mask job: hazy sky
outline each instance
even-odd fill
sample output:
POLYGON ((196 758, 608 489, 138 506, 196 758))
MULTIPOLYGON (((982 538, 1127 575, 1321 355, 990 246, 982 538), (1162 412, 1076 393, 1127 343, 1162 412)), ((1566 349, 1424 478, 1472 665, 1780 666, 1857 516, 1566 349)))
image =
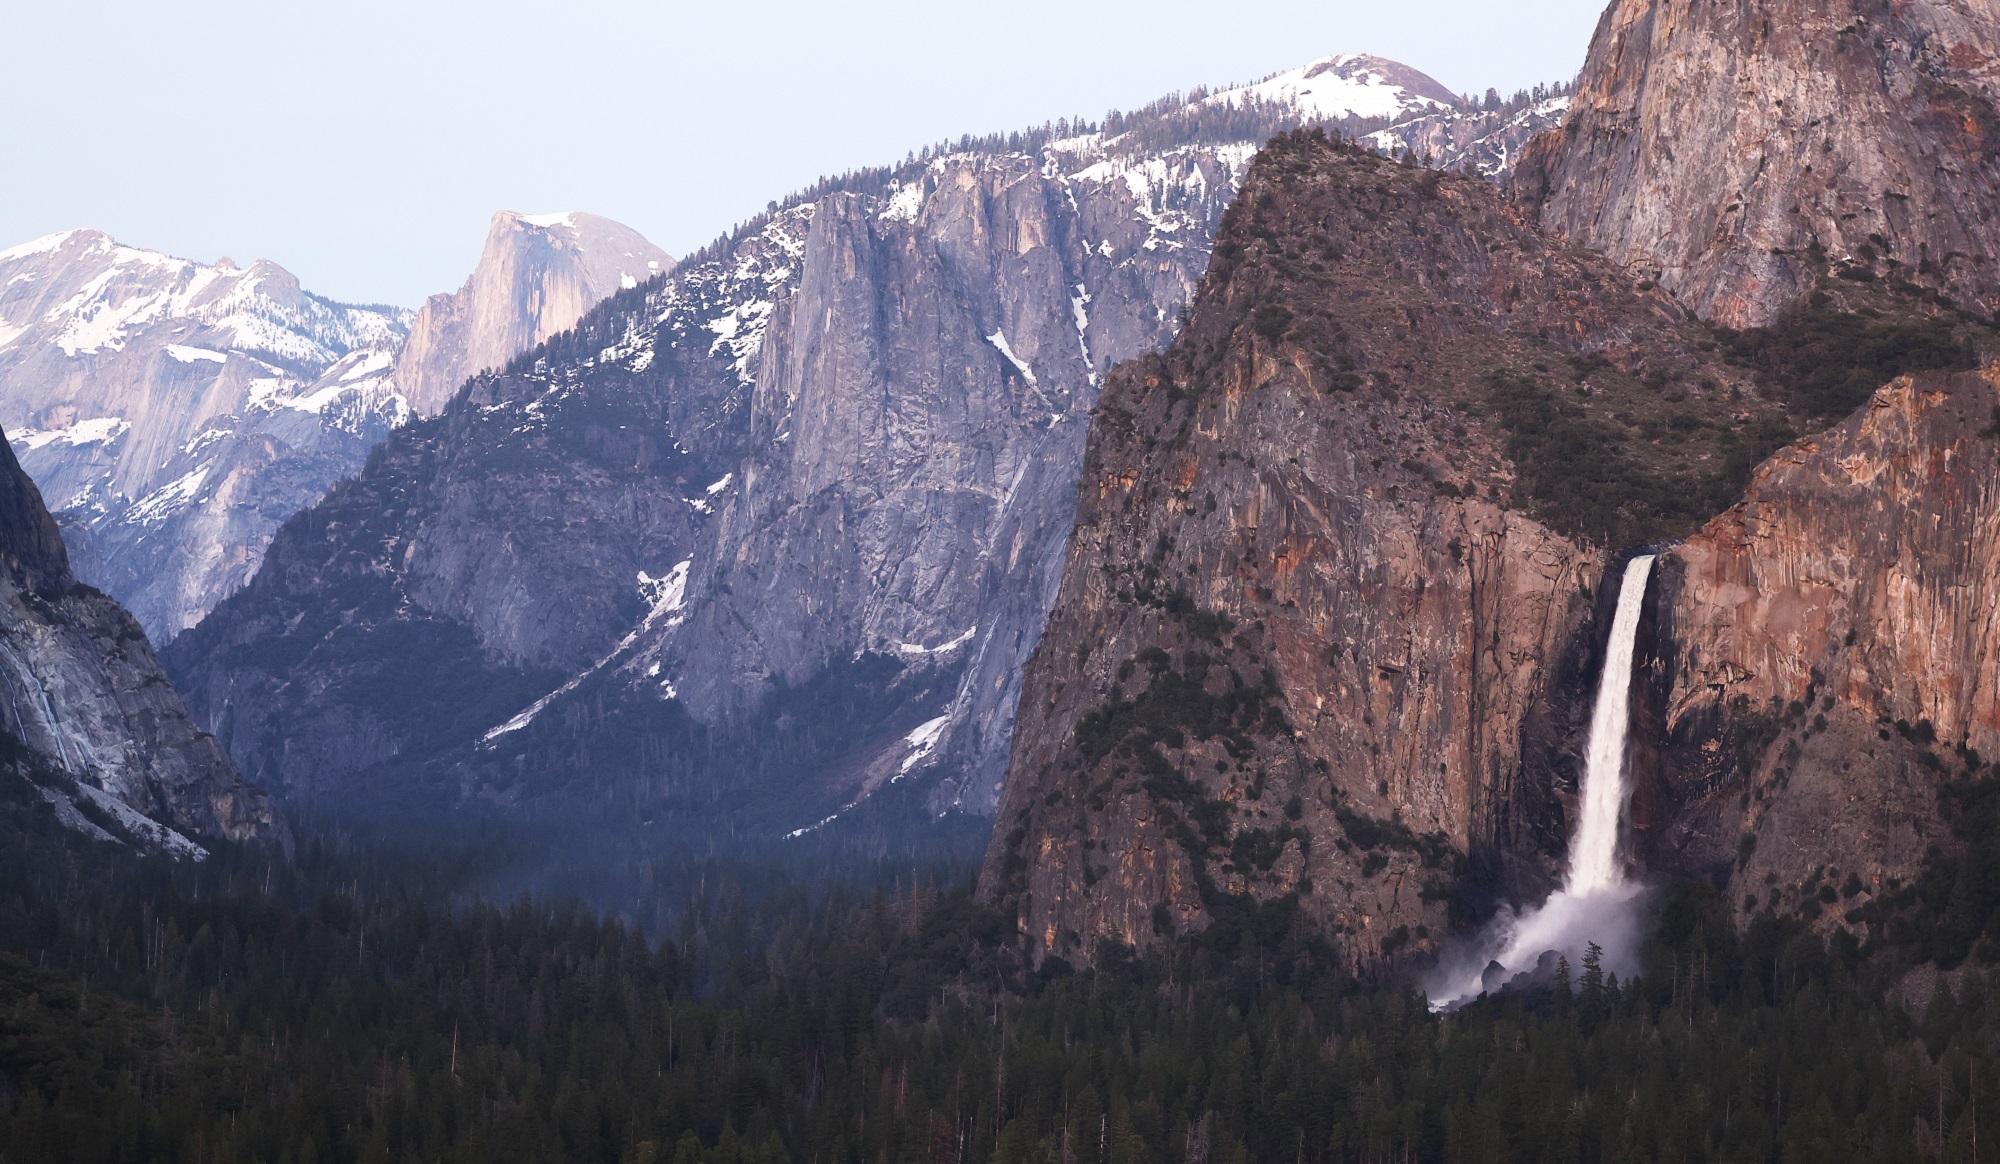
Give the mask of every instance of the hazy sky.
POLYGON ((819 175, 894 160, 932 140, 1135 106, 1176 88, 1247 80, 1337 52, 1375 52, 1426 71, 1457 92, 1518 88, 1575 75, 1603 0, 1223 0, 1028 0, 972 5, 926 0, 767 3, 503 0, 0 0, 0 247, 71 226, 97 226, 127 242, 202 260, 272 258, 294 271, 308 288, 341 299, 416 305, 428 293, 455 288, 471 268, 492 210, 587 210, 625 221, 678 255, 819 175))

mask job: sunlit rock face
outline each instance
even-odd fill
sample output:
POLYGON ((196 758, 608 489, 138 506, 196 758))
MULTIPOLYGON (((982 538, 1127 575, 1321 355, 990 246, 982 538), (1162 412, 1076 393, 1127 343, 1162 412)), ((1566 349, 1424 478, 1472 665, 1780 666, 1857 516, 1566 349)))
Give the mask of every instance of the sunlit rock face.
POLYGON ((1855 875, 1871 899, 1892 880, 1910 881, 1931 845, 1956 846, 1940 816, 1939 786, 1965 774, 1969 749, 1988 759, 2000 752, 2000 368, 1970 373, 1926 373, 1889 384, 1852 418, 1779 454, 1761 467, 1742 501, 1663 557, 1652 673, 1653 728, 1665 741, 1650 770, 1656 786, 1643 820, 1654 861, 1668 868, 1733 875, 1743 892, 1768 898, 1773 885, 1793 893, 1827 869, 1855 875))
POLYGON ((553 335, 574 325, 586 310, 618 291, 651 281, 672 269, 673 259, 634 230, 612 220, 580 212, 538 215, 501 211, 494 214, 480 260, 464 285, 456 293, 432 295, 411 321, 408 340, 397 360, 396 377, 402 393, 419 415, 435 415, 472 375, 495 369, 553 335))
POLYGON ((1059 599, 1026 675, 1011 764, 980 892, 1010 904, 1042 953, 1090 959, 1100 938, 1144 947, 1181 933, 1282 922, 1296 908, 1332 938, 1356 968, 1379 968, 1436 949, 1452 919, 1447 901, 1478 882, 1540 900, 1565 856, 1591 689, 1610 616, 1605 571, 1627 547, 1690 530, 1733 495, 1710 452, 1601 429, 1610 460, 1585 468, 1581 438, 1558 452, 1535 443, 1550 425, 1662 407, 1646 382, 1668 367, 1688 377, 1687 406, 1731 425, 1773 407, 1704 348, 1705 334, 1656 289, 1638 287, 1621 268, 1541 234, 1486 182, 1429 172, 1308 137, 1280 140, 1261 153, 1217 240, 1214 260, 1172 347, 1114 371, 1096 410, 1059 599))
POLYGON ((1870 279, 1915 281, 1989 315, 2000 303, 2000 121, 2000 20, 1984 3, 1768 0, 1733 5, 1684 0, 1617 0, 1602 18, 1562 132, 1537 141, 1516 172, 1517 188, 1545 227, 1653 277, 1702 317, 1734 327, 1769 324, 1830 268, 1870 279))

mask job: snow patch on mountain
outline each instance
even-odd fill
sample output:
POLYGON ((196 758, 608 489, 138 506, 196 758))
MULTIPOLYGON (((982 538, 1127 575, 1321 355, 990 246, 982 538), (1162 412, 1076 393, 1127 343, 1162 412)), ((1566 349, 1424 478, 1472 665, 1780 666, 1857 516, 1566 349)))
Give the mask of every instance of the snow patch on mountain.
POLYGON ((1032 368, 1013 351, 1003 331, 997 330, 986 338, 999 352, 1022 376, 1031 388, 1038 385, 1032 368))
POLYGON ((157 822, 137 811, 118 798, 82 780, 75 782, 76 791, 94 807, 113 818, 127 835, 141 842, 142 846, 165 853, 177 859, 206 860, 209 855, 206 849, 175 830, 157 822))
POLYGON ((950 715, 944 715, 926 722, 915 729, 904 738, 911 748, 910 752, 903 760, 896 779, 901 779, 920 763, 932 755, 950 722, 950 715))
POLYGON ((204 361, 224 364, 228 359, 228 354, 210 349, 173 344, 168 344, 164 350, 169 357, 184 364, 191 364, 204 361))
POLYGON ((1430 79, 1406 67, 1374 56, 1350 54, 1324 58, 1299 68, 1278 73, 1259 82, 1222 91, 1205 99, 1208 104, 1238 107, 1251 102, 1288 105, 1297 109, 1305 120, 1339 121, 1351 117, 1370 119, 1393 119, 1421 112, 1434 112, 1456 108, 1457 102, 1430 79))
POLYGON ((107 443, 115 440, 130 429, 130 423, 119 417, 102 417, 85 420, 59 430, 19 429, 10 434, 12 443, 17 447, 33 450, 57 443, 73 447, 107 443))

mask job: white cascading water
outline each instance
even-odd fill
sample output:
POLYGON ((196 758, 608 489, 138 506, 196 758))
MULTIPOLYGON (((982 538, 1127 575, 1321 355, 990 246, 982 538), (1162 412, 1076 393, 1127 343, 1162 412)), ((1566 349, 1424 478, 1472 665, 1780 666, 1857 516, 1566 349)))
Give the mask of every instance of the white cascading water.
POLYGON ((1625 779, 1632 673, 1640 614, 1655 558, 1647 554, 1630 559, 1624 573, 1592 717, 1577 824, 1564 885, 1538 908, 1518 915, 1505 911, 1471 947, 1445 959, 1428 993, 1438 1008, 1476 996, 1492 984, 1489 965, 1497 961, 1506 976, 1533 970, 1545 951, 1567 956, 1575 966, 1589 942, 1604 948, 1608 967, 1615 969, 1636 949, 1635 903, 1641 888, 1628 879, 1618 853, 1619 826, 1629 794, 1625 779))
POLYGON ((1624 871, 1617 854, 1619 825, 1628 795, 1625 780, 1631 678, 1640 613, 1655 557, 1648 555, 1633 558, 1626 566, 1594 709, 1588 746, 1586 773, 1580 801, 1581 818, 1573 843, 1564 891, 1571 894, 1588 894, 1625 884, 1624 871))

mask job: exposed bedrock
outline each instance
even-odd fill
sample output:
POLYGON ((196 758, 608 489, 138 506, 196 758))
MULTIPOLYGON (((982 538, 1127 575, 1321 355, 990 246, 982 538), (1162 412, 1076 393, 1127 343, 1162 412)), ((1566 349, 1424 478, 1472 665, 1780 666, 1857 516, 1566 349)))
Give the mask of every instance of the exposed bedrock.
POLYGON ((1416 170, 1305 136, 1267 148, 1227 218, 1188 323, 1165 356, 1134 361, 1112 375, 1096 412, 1060 598, 1026 675, 1013 760, 981 891, 1015 905, 1026 933, 1041 952, 1088 958, 1101 937, 1139 945, 1220 925, 1278 924, 1294 908, 1331 933, 1356 967, 1388 964, 1437 947, 1460 902, 1485 894, 1539 895, 1559 876, 1589 699, 1608 618, 1601 579, 1623 559, 1609 551, 1693 529, 1709 499, 1734 493, 1716 474, 1734 437, 1727 419, 1680 444, 1632 439, 1622 426, 1661 406, 1661 368, 1677 368, 1675 397, 1744 425, 1769 408, 1737 374, 1714 361, 1679 311, 1601 260, 1544 239, 1486 184, 1416 170))
POLYGON ((1662 558, 1646 674, 1654 753, 1645 753, 1640 845, 1653 867, 1668 873, 1733 878, 1741 896, 1853 873, 1872 895, 1892 879, 1911 880, 1931 844, 1955 845, 1940 819, 1939 786, 1963 772, 1967 749, 1993 758, 2000 750, 2000 367, 1973 373, 1927 373, 1893 382, 1845 423, 1785 449, 1759 468, 1743 500, 1662 558))
POLYGON ((1599 25, 1563 129, 1533 142, 1515 172, 1516 189, 1544 227, 1653 277, 1700 316, 1734 327, 1769 324, 1810 289, 1829 264, 1857 279, 1909 280, 1949 295, 1983 314, 2000 306, 2000 26, 1990 4, 1931 0, 1758 0, 1728 5, 1689 0, 1615 0, 1599 25))

